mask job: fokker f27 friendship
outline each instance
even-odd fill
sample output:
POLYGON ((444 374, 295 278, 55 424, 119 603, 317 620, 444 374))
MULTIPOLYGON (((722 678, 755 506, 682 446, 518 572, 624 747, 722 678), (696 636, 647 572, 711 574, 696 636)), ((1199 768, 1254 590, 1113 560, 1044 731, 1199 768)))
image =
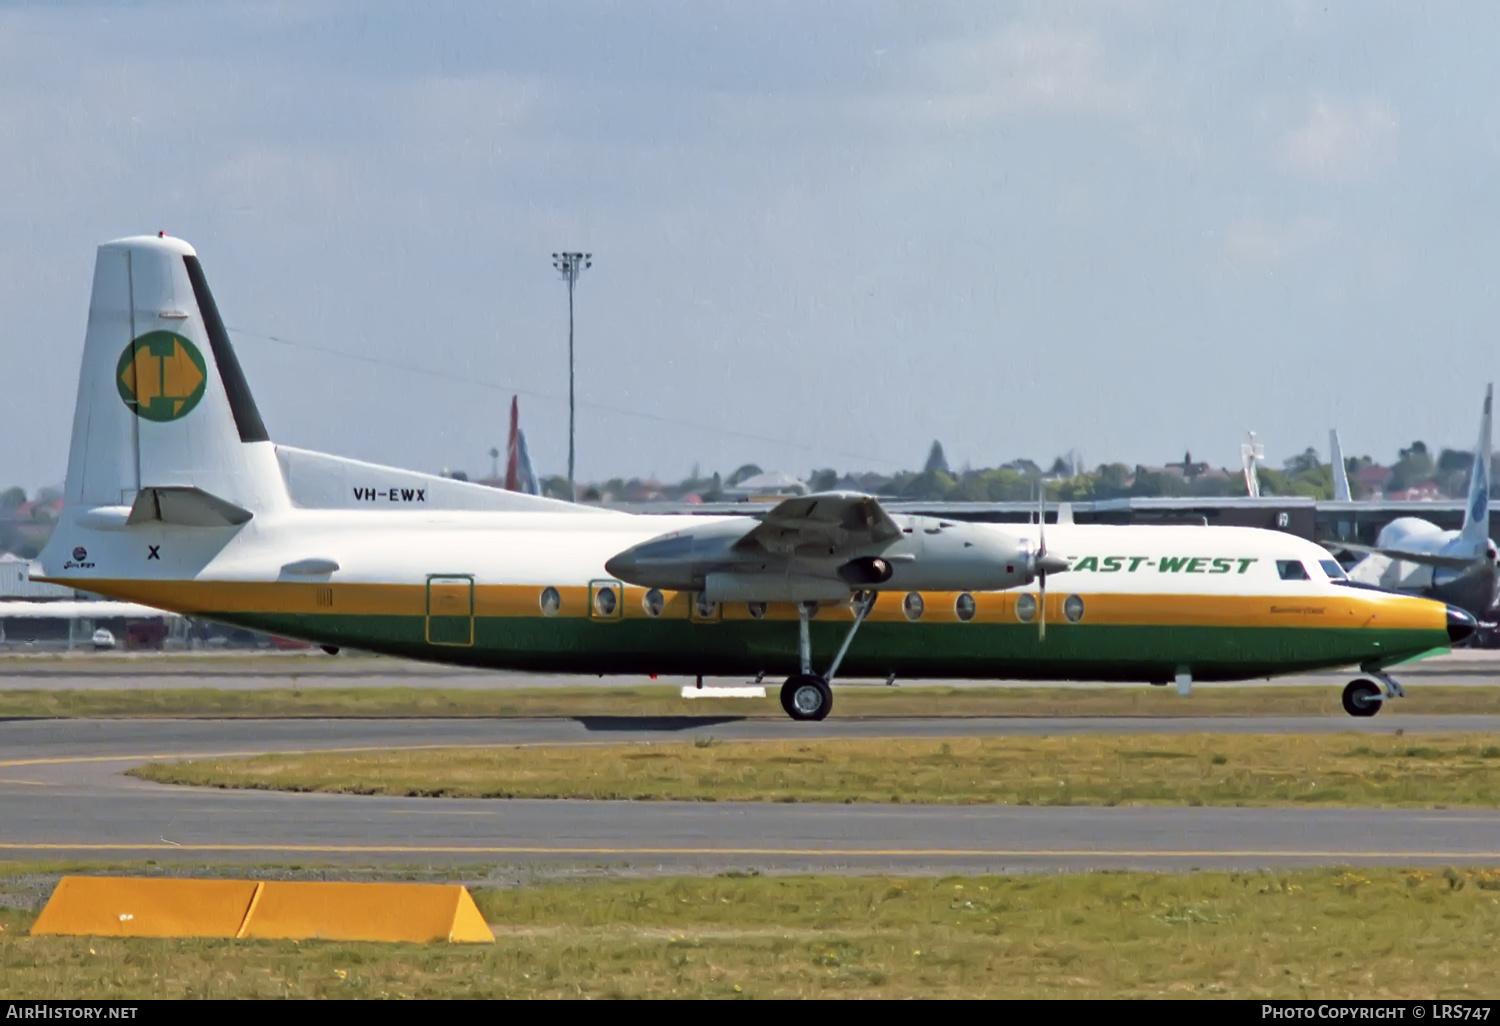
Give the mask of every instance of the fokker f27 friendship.
POLYGON ((839 493, 790 498, 760 516, 627 515, 272 444, 193 248, 172 237, 136 237, 98 249, 61 520, 40 560, 40 577, 109 596, 319 643, 463 665, 547 672, 786 675, 780 702, 795 720, 818 720, 829 714, 835 676, 1174 682, 1251 680, 1300 671, 1358 665, 1362 675, 1344 690, 1349 713, 1369 716, 1402 691, 1387 668, 1468 637, 1476 623, 1467 613, 1427 599, 1350 586, 1327 550, 1281 532, 1214 527, 966 524, 919 516, 891 516, 873 497, 839 493))

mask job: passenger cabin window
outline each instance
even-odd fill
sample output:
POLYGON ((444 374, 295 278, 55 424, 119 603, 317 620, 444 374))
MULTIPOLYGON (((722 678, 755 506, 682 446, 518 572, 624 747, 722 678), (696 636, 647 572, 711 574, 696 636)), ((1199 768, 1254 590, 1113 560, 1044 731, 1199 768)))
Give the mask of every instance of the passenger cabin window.
POLYGON ((1279 575, 1282 580, 1310 580, 1309 576, 1305 567, 1299 560, 1278 560, 1276 563, 1279 575))
POLYGON ((1348 577, 1341 565, 1335 560, 1330 559, 1328 560, 1320 560, 1319 565, 1331 580, 1343 580, 1348 577))

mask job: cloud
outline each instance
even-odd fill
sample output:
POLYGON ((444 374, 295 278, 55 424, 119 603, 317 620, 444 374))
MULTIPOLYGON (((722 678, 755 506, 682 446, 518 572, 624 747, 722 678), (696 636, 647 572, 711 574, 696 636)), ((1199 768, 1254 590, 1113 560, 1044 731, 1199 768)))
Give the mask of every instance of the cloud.
POLYGON ((929 78, 941 84, 937 93, 925 101, 932 115, 945 122, 966 121, 1013 113, 1121 113, 1138 111, 1148 95, 1144 81, 1115 73, 1108 67, 1104 45, 1091 29, 1038 24, 1014 24, 989 35, 975 39, 947 40, 927 47, 919 59, 929 78))
POLYGON ((1394 112, 1387 106, 1372 99, 1357 103, 1342 103, 1319 97, 1313 100, 1306 122, 1282 137, 1277 148, 1277 166, 1284 171, 1326 181, 1345 182, 1365 179, 1394 158, 1397 144, 1397 122, 1394 112))
POLYGON ((1231 225, 1225 234, 1224 249, 1226 256, 1235 263, 1262 264, 1274 263, 1318 245, 1334 237, 1337 225, 1331 218, 1303 216, 1279 224, 1256 218, 1245 218, 1231 225))

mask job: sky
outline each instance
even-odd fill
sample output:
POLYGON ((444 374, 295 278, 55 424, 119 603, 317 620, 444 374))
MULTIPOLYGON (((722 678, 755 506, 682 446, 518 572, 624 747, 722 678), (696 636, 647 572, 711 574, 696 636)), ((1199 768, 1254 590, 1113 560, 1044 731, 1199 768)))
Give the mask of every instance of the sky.
POLYGON ((1234 468, 1247 431, 1256 431, 1272 466, 1339 431, 1346 451, 1388 461, 1411 440, 1471 449, 1485 382, 1495 376, 1495 274, 1500 265, 1500 6, 1475 4, 1249 3, 735 2, 294 3, 0 4, 0 484, 56 485, 64 474, 95 247, 110 238, 164 230, 196 246, 273 441, 414 469, 487 474, 516 393, 537 472, 564 473, 567 459, 567 295, 550 255, 565 248, 594 254, 575 291, 578 479, 730 471, 746 461, 782 471, 918 469, 936 438, 954 467, 1078 452, 1087 464, 1201 459, 1234 468))

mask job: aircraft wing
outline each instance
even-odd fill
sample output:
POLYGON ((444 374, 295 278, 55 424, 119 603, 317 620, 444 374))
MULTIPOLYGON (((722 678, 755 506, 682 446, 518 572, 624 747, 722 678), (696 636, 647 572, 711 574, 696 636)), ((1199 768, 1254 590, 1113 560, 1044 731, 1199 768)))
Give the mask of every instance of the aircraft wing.
POLYGON ((1393 559, 1442 569, 1463 570, 1470 568, 1481 561, 1467 558, 1361 545, 1347 542, 1331 540, 1322 544, 1328 548, 1370 555, 1380 555, 1393 559))
POLYGON ((835 492, 809 495, 786 499, 760 518, 760 523, 736 542, 734 548, 741 551, 758 547, 768 552, 787 556, 806 555, 832 556, 900 538, 902 531, 874 497, 860 494, 835 492))

